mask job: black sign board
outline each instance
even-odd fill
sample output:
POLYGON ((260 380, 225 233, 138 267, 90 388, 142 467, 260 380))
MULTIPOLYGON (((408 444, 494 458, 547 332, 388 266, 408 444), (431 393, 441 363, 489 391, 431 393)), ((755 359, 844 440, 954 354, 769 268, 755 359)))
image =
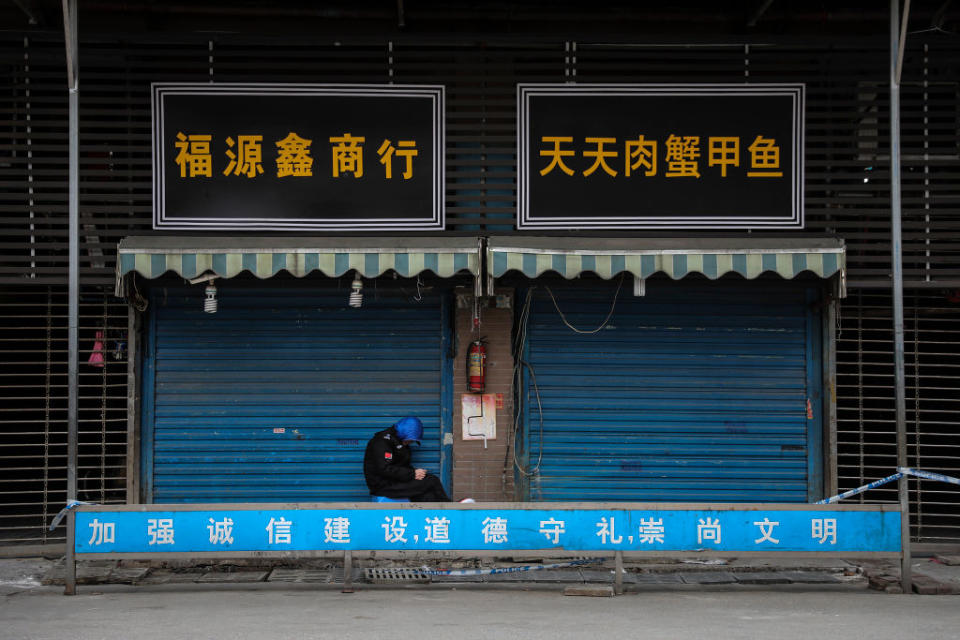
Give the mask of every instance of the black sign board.
POLYGON ((154 229, 442 230, 444 226, 444 87, 398 85, 181 84, 153 84, 154 229))
POLYGON ((518 86, 518 227, 522 229, 747 229, 803 228, 804 85, 615 85, 523 84, 518 86))

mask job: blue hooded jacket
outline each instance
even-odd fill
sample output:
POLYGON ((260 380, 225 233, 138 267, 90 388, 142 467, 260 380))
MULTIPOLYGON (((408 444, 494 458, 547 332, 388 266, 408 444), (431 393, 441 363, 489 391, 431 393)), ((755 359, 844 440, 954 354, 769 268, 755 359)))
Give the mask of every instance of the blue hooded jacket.
POLYGON ((398 436, 401 441, 409 440, 416 441, 419 445, 423 432, 423 424, 419 418, 413 416, 409 416, 400 420, 393 425, 396 430, 398 436))

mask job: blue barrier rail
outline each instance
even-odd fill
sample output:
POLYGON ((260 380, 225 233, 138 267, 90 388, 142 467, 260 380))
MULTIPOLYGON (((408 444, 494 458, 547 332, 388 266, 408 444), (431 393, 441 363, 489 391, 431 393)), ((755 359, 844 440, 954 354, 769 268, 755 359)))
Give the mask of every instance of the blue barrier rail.
MULTIPOLYGON (((616 557, 621 566, 624 552, 654 553, 659 556, 707 552, 773 555, 806 552, 821 555, 870 554, 907 556, 901 536, 901 514, 897 505, 837 505, 840 501, 908 476, 960 485, 960 478, 901 466, 894 474, 812 504, 665 504, 629 503, 373 504, 259 504, 96 505, 72 500, 53 520, 52 529, 66 516, 68 523, 67 594, 75 593, 75 559, 187 557, 267 557, 342 551, 347 570, 354 551, 468 551, 487 553, 522 550, 550 554, 583 552, 616 557)), ((443 571, 423 569, 428 575, 451 575, 464 571, 499 571, 492 569, 443 571)), ((575 564, 592 562, 587 559, 571 561, 575 564)), ((514 566, 503 572, 525 570, 514 566)), ((569 561, 555 566, 574 566, 569 561)), ((343 590, 350 590, 348 578, 343 590)))
POLYGON ((897 553, 900 548, 899 510, 887 505, 830 505, 740 504, 704 505, 557 503, 515 503, 466 505, 412 504, 350 504, 241 505, 221 504, 195 505, 77 506, 74 515, 74 551, 78 556, 119 557, 157 554, 264 553, 335 551, 434 551, 661 552, 766 552, 897 553))

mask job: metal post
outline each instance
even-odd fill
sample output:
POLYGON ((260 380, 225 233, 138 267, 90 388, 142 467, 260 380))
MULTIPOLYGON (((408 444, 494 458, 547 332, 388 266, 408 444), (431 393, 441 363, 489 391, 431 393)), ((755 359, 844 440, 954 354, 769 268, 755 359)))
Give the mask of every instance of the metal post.
MULTIPOLYGON (((67 503, 77 499, 78 379, 79 270, 78 159, 78 116, 77 39, 77 0, 62 0, 68 79, 69 117, 69 190, 68 207, 69 229, 68 290, 68 351, 67 488, 67 503)), ((65 595, 75 594, 75 561, 73 543, 73 526, 75 521, 72 511, 67 519, 68 530, 65 563, 65 595)))
POLYGON ((127 340, 127 378, 128 382, 127 405, 127 484, 126 499, 128 504, 140 504, 141 500, 139 471, 140 467, 140 400, 139 387, 140 383, 139 360, 139 334, 141 322, 140 313, 131 303, 128 307, 127 340))
POLYGON ((344 593, 353 593, 354 591, 352 581, 352 552, 347 549, 344 553, 343 572, 344 570, 343 586, 341 592, 344 593))
POLYGON ((73 551, 75 547, 75 521, 76 515, 74 510, 70 510, 66 517, 66 551, 64 581, 65 588, 64 595, 76 595, 76 558, 73 551))
MULTIPOLYGON (((899 0, 891 0, 890 35, 890 149, 891 219, 891 257, 893 288, 893 313, 896 423, 897 445, 897 465, 901 467, 908 466, 905 415, 904 344, 902 250, 901 215, 900 108, 898 68, 900 64, 901 34, 899 29, 901 22, 905 25, 908 18, 909 4, 908 0, 902 18, 899 14, 899 0)), ((901 583, 904 593, 912 592, 910 537, 910 521, 908 476, 904 475, 899 480, 902 552, 901 557, 901 583)))
POLYGON ((623 563, 623 552, 619 550, 615 552, 615 567, 614 590, 614 595, 623 595, 623 574, 624 570, 623 563))

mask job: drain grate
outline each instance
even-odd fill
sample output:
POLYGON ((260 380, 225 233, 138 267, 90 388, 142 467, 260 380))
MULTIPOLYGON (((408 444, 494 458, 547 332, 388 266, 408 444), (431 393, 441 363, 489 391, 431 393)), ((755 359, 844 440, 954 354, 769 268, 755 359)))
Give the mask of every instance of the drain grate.
POLYGON ((402 582, 427 583, 431 581, 429 576, 420 569, 402 568, 364 568, 364 577, 367 582, 375 584, 386 584, 402 582))

